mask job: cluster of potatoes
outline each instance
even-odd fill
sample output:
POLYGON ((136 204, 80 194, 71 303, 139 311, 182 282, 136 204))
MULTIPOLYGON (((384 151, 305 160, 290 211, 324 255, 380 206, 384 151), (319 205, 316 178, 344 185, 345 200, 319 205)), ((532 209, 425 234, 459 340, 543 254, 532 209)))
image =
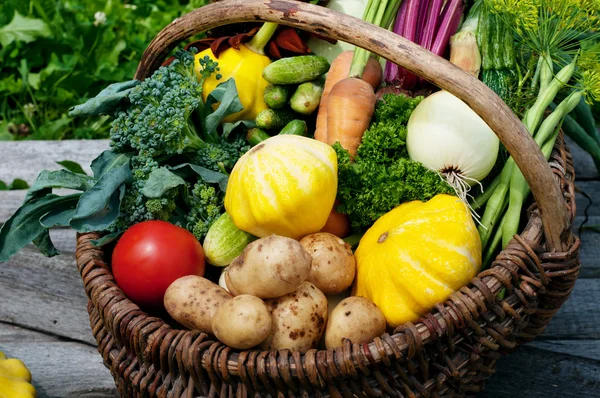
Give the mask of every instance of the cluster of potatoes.
POLYGON ((343 339, 349 339, 355 343, 368 341, 386 331, 386 322, 382 312, 374 303, 364 297, 346 297, 333 308, 329 308, 352 284, 356 271, 356 261, 349 245, 335 235, 321 232, 309 235, 298 241, 285 237, 273 235, 251 242, 222 274, 218 285, 200 276, 187 276, 177 280, 169 286, 164 299, 165 308, 174 320, 188 328, 195 329, 211 334, 228 346, 239 349, 258 347, 265 350, 280 349, 298 350, 302 352, 319 347, 322 341, 327 349, 342 346, 343 339))

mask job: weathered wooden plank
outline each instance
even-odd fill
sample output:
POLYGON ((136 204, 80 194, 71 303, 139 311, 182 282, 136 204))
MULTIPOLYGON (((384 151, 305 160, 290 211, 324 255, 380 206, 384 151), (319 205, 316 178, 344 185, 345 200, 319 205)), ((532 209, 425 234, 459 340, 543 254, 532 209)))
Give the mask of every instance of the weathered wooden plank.
POLYGON ((90 162, 108 147, 108 140, 66 140, 64 141, 0 141, 0 153, 2 157, 0 164, 0 180, 8 182, 15 178, 21 178, 29 183, 33 182, 42 169, 57 170, 63 167, 55 163, 64 160, 71 160, 80 164, 87 173, 91 174, 90 162))
MULTIPOLYGON (((600 361, 600 341, 596 340, 536 340, 526 345, 538 349, 556 353, 560 353, 578 357, 600 361)), ((572 336, 575 338, 578 336, 572 336)))
POLYGON ((32 382, 36 389, 38 398, 60 397, 79 398, 79 397, 112 398, 117 396, 114 381, 109 371, 103 364, 102 359, 96 348, 86 344, 62 341, 55 337, 14 326, 6 324, 0 322, 0 350, 5 352, 9 357, 16 357, 24 362, 32 374, 32 382))
POLYGON ((0 223, 5 222, 22 204, 26 194, 26 190, 16 190, 14 191, 0 191, 0 223))
POLYGON ((600 215, 600 180, 583 180, 581 181, 576 181, 576 188, 582 191, 584 193, 577 193, 576 197, 577 215, 584 216, 586 209, 589 216, 596 216, 600 215), (585 193, 588 197, 584 196, 585 193))
POLYGON ((90 328, 86 307, 88 301, 83 288, 83 283, 77 271, 73 254, 64 254, 51 258, 47 258, 43 256, 33 248, 28 246, 5 263, 0 263, 0 321, 6 322, 88 343, 95 344, 90 328))
POLYGON ((565 137, 568 146, 573 156, 576 176, 576 179, 580 180, 587 179, 596 179, 600 178, 600 175, 597 170, 590 155, 573 142, 569 137, 565 137))
POLYGON ((600 340, 600 316, 600 312, 597 311, 600 300, 600 279, 579 279, 576 284, 574 289, 569 298, 551 321, 544 333, 540 336, 540 340, 570 340, 574 339, 583 340, 600 340))
POLYGON ((600 397, 600 361, 551 352, 531 346, 522 346, 514 353, 499 360, 497 372, 488 381, 483 392, 477 395, 478 398, 512 398, 516 397, 539 398, 559 397, 586 398, 600 397))
POLYGON ((600 227, 600 216, 590 216, 583 229, 579 229, 585 218, 582 216, 577 216, 574 225, 574 232, 581 238, 581 245, 580 258, 582 265, 580 276, 580 278, 600 278, 600 232, 598 232, 600 227))

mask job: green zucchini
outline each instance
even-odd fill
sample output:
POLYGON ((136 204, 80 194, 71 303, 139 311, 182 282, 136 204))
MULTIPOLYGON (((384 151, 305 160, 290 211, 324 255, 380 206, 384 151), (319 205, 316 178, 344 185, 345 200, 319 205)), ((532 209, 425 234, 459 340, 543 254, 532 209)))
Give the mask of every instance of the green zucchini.
POLYGON ((313 80, 326 73, 329 69, 330 65, 326 58, 314 55, 306 55, 302 56, 283 58, 273 62, 263 69, 263 76, 266 81, 273 84, 298 84, 313 80))
POLYGON ((290 122, 281 130, 280 135, 297 135, 306 136, 308 130, 306 122, 302 120, 297 119, 290 122))
POLYGON ((265 89, 263 94, 264 100, 266 104, 269 108, 276 109, 282 108, 288 100, 290 92, 289 86, 269 84, 265 89))
POLYGON ((509 100, 512 92, 514 77, 514 71, 506 69, 490 69, 488 70, 483 70, 481 80, 490 88, 500 97, 506 102, 509 100))
POLYGON ((237 257, 241 254, 244 248, 251 242, 258 238, 239 229, 234 223, 228 213, 223 213, 213 224, 210 228, 203 243, 204 253, 207 261, 211 264, 217 266, 227 266, 237 257))
POLYGON ((304 115, 311 115, 319 106, 324 87, 324 83, 319 79, 312 81, 300 84, 290 99, 290 105, 293 110, 304 115))
POLYGON ((280 129, 295 118, 294 112, 287 108, 281 109, 275 109, 267 108, 259 113, 256 118, 256 124, 258 128, 263 129, 280 129))

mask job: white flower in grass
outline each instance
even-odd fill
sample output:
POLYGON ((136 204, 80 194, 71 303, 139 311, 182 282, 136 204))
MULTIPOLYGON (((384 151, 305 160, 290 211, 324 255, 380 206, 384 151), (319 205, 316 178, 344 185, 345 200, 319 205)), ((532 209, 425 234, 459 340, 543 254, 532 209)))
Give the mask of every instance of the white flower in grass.
POLYGON ((23 106, 23 111, 27 116, 31 118, 37 110, 37 108, 35 104, 31 103, 28 103, 23 106))
POLYGON ((106 15, 105 13, 101 11, 97 11, 94 15, 94 25, 96 26, 105 25, 106 23, 106 15))

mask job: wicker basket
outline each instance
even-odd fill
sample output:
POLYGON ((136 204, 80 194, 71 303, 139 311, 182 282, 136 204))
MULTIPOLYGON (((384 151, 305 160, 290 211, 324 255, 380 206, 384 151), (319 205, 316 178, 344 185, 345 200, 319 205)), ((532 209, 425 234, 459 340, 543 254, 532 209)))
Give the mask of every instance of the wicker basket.
POLYGON ((549 166, 525 128, 500 99, 479 81, 442 59, 392 33, 359 20, 318 6, 289 0, 225 0, 201 8, 175 21, 160 32, 145 52, 136 75, 139 80, 151 75, 174 46, 196 33, 222 25, 248 21, 272 21, 353 43, 401 65, 463 99, 493 128, 514 158, 530 185, 536 202, 529 210, 527 226, 498 256, 492 266, 417 322, 403 325, 391 335, 385 334, 366 344, 345 344, 338 349, 312 350, 304 354, 287 350, 271 351, 236 351, 200 332, 175 329, 159 318, 150 316, 126 298, 115 282, 103 250, 89 243, 99 234, 78 235, 77 262, 89 300, 88 308, 93 333, 106 366, 110 369, 122 396, 198 397, 296 396, 366 397, 469 396, 481 391, 485 381, 494 371, 497 359, 540 334, 571 292, 579 272, 579 240, 570 233, 575 211, 572 160, 561 136, 557 141, 549 166), (507 290, 503 300, 496 296, 503 287, 507 290))

